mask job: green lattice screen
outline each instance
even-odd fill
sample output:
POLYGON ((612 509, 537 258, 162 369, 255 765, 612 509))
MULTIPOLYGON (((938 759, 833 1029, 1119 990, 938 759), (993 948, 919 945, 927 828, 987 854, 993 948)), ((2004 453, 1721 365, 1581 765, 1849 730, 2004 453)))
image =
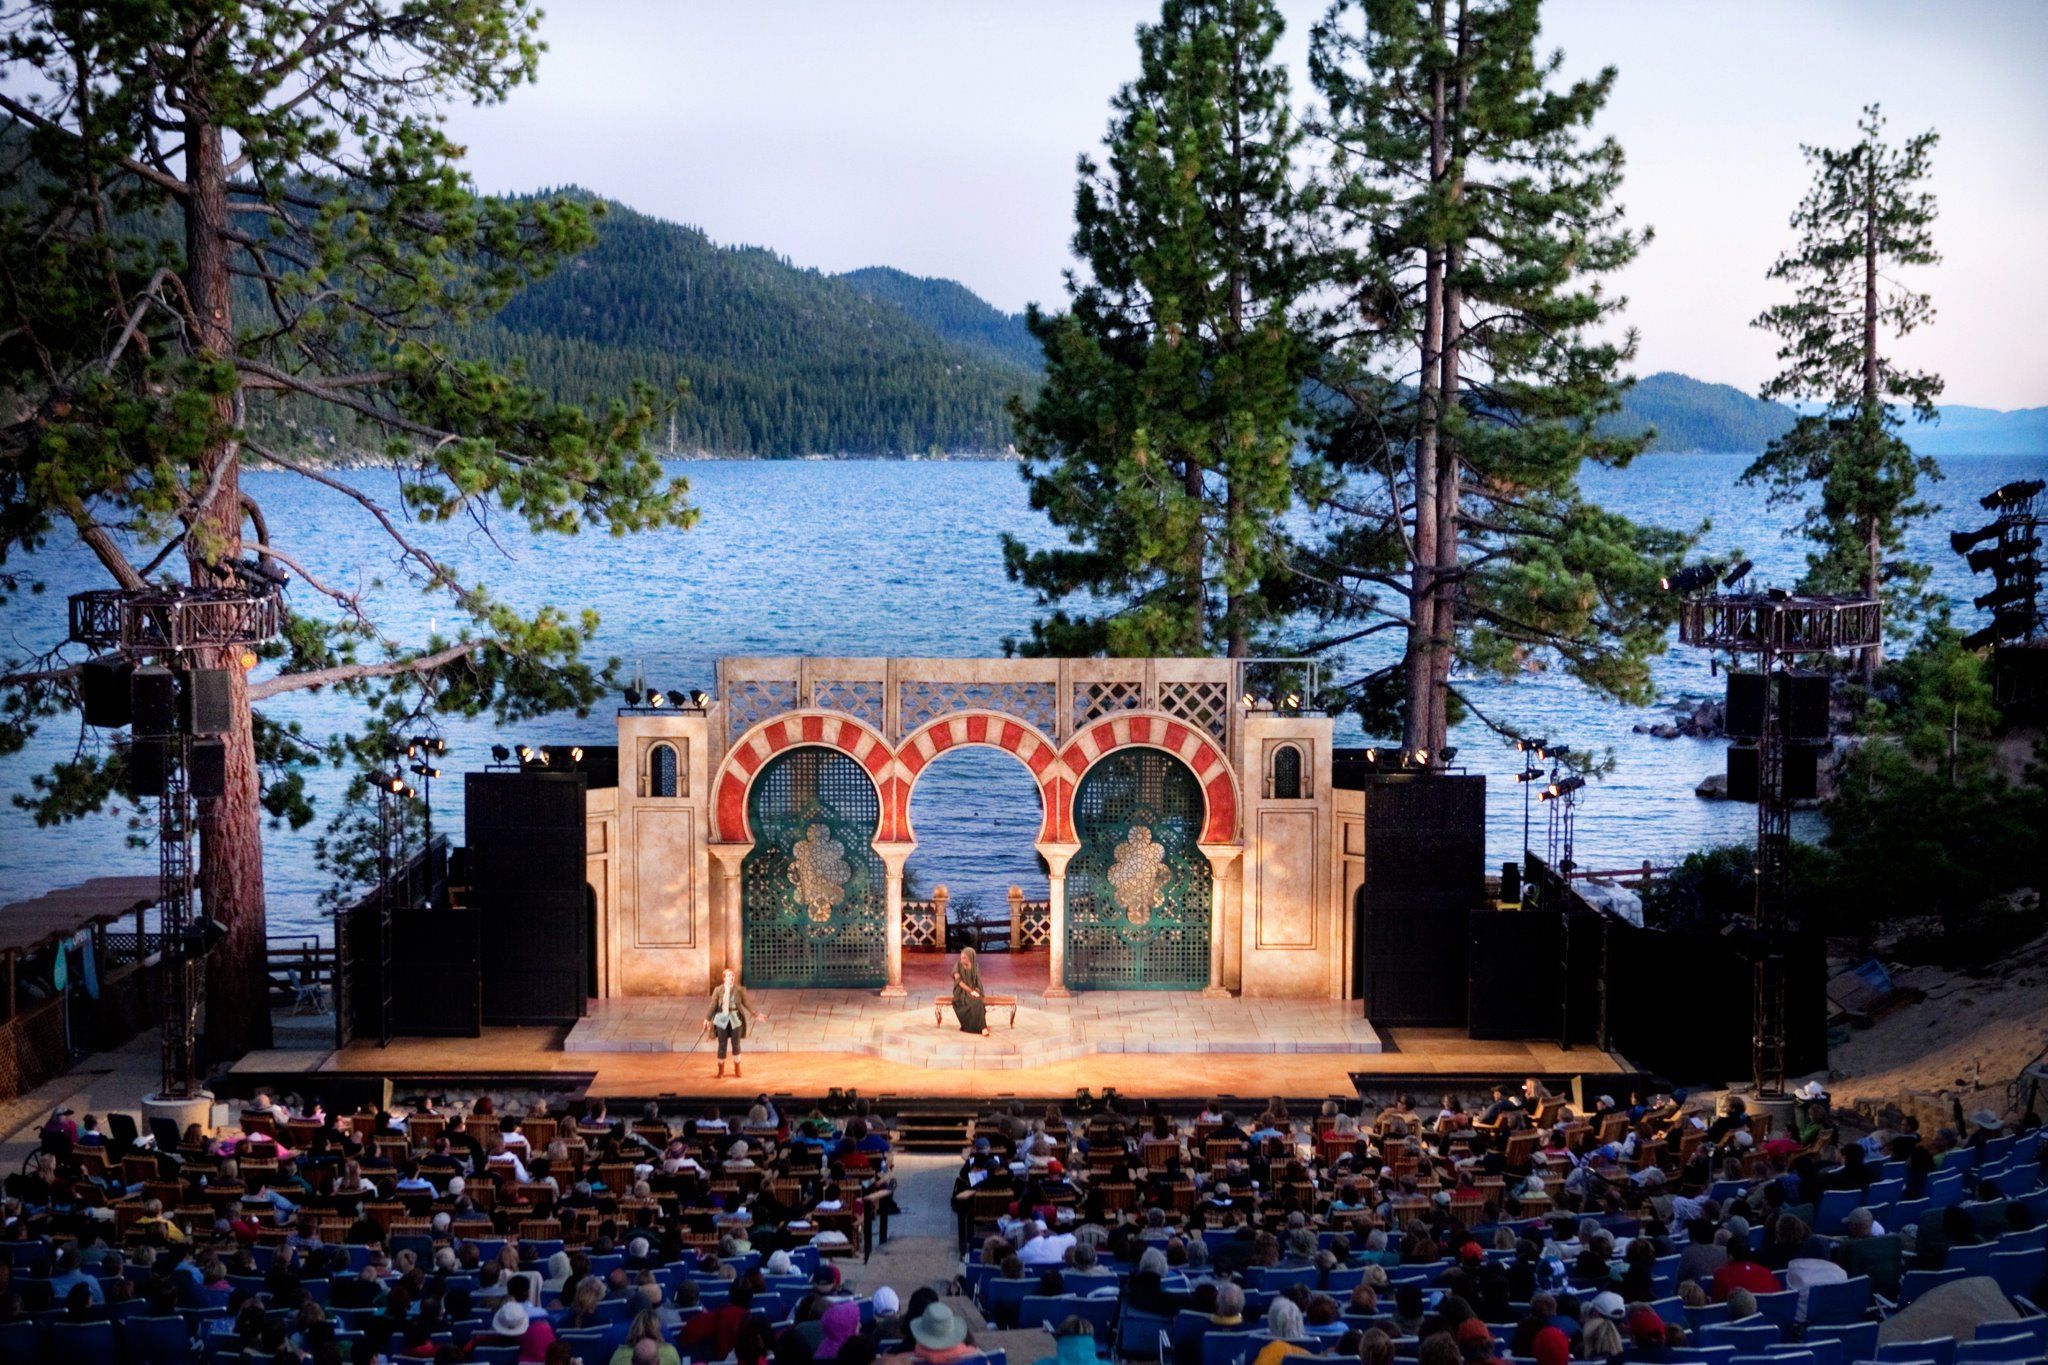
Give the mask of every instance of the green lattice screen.
POLYGON ((743 862, 743 978, 750 987, 878 987, 886 982, 885 930, 886 886, 884 865, 871 846, 879 820, 879 802, 873 782, 857 762, 840 752, 816 747, 796 747, 772 758, 755 781, 748 801, 754 847, 743 862))
POLYGON ((1153 750, 1135 749, 1113 754, 1087 772, 1076 795, 1076 827, 1082 849, 1069 863, 1066 876, 1067 984, 1076 989, 1199 989, 1209 984, 1211 869, 1197 844, 1204 814, 1202 795, 1192 773, 1172 756, 1153 750))

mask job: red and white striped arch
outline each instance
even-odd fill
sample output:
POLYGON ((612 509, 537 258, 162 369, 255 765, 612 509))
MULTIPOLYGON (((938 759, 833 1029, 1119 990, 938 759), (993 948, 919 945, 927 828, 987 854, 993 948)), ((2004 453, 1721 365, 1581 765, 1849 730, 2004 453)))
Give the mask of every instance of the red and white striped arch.
POLYGON ((1234 842, 1237 822, 1238 794, 1235 776, 1224 753, 1205 732, 1179 720, 1158 713, 1129 713, 1101 718, 1075 734, 1061 752, 1056 785, 1062 789, 1056 807, 1060 822, 1059 842, 1078 842, 1073 823, 1073 795, 1086 772, 1108 754, 1127 747, 1148 747, 1171 753, 1189 767, 1203 790, 1205 817, 1201 842, 1220 844, 1234 842))
POLYGON ((713 831, 717 841, 733 843, 752 842, 747 820, 747 796, 753 780, 771 757, 784 750, 805 745, 826 747, 844 753, 859 763, 877 787, 881 812, 877 841, 898 841, 891 812, 908 805, 897 793, 908 791, 889 744, 878 732, 847 715, 828 711, 804 711, 784 714, 761 722, 739 737, 728 751, 713 782, 713 831))
POLYGON ((1076 733, 1063 749, 1030 724, 995 712, 960 712, 936 719, 914 732, 894 751, 877 731, 848 716, 832 711, 799 711, 764 720, 741 736, 729 749, 712 784, 714 838, 725 843, 751 843, 746 801, 752 782, 769 759, 788 748, 811 744, 837 750, 856 760, 876 785, 880 807, 877 843, 908 843, 914 838, 909 819, 910 795, 918 778, 944 751, 977 744, 1010 752, 1031 771, 1041 794, 1041 843, 1077 843, 1073 814, 1074 794, 1087 771, 1108 754, 1125 747, 1148 747, 1170 753, 1187 765, 1201 787, 1206 805, 1202 843, 1234 842, 1239 804, 1236 778, 1224 754, 1206 732, 1160 713, 1125 713, 1099 719, 1076 733))
POLYGON ((908 781, 901 791, 902 807, 896 824, 906 838, 914 837, 909 818, 909 801, 917 779, 934 760, 950 749, 967 746, 993 747, 1012 754, 1029 769, 1040 790, 1042 818, 1040 842, 1056 838, 1058 802, 1050 784, 1058 775, 1058 746, 1034 726, 1010 716, 988 711, 965 711, 934 719, 907 737, 897 750, 898 766, 908 781))

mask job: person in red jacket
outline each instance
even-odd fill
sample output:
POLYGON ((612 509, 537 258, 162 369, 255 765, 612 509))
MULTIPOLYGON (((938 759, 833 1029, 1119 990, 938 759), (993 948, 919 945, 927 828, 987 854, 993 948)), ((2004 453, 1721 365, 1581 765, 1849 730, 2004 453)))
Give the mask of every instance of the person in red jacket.
POLYGON ((1728 1260, 1714 1275, 1712 1283, 1712 1297, 1716 1302, 1726 1301, 1733 1289, 1739 1287, 1747 1289, 1753 1294, 1775 1293, 1783 1288, 1774 1272, 1754 1258, 1746 1236, 1732 1236, 1727 1244, 1728 1260))

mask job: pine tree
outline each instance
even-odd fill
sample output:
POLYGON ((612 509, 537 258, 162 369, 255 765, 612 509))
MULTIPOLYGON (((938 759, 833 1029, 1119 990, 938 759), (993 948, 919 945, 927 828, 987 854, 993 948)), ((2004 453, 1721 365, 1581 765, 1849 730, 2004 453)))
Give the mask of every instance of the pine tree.
POLYGON ((1159 21, 1139 30, 1140 75, 1115 96, 1105 165, 1081 158, 1073 245, 1088 274, 1069 278, 1069 311, 1054 316, 1032 309, 1027 318, 1047 357, 1044 388, 1012 407, 1031 500, 1070 540, 1070 547, 1034 552, 1006 537, 1007 570, 1054 610, 1032 626, 1031 652, 1244 656, 1276 616, 1266 588, 1285 560, 1279 521, 1290 505, 1307 354, 1289 315, 1303 285, 1296 224, 1302 208, 1290 165, 1301 134, 1289 114, 1287 77, 1272 55, 1283 24, 1269 0, 1166 0, 1159 21), (1076 611, 1060 606, 1072 593, 1089 599, 1076 611))
POLYGON ((1612 429, 1635 339, 1611 325, 1625 301, 1604 291, 1599 279, 1629 262, 1649 235, 1626 227, 1618 203, 1622 149, 1589 132, 1615 81, 1613 69, 1568 84, 1557 79, 1560 57, 1538 54, 1539 0, 1337 0, 1313 34, 1309 69, 1321 98, 1315 131, 1334 148, 1330 262, 1342 298, 1324 322, 1320 447, 1334 478, 1314 497, 1333 522, 1327 540, 1297 555, 1302 597, 1332 624, 1326 648, 1397 630, 1406 638, 1399 660, 1344 685, 1371 731, 1399 723, 1405 747, 1439 762, 1454 711, 1453 664, 1508 676, 1556 661, 1593 689, 1634 702, 1649 698, 1648 660, 1662 649, 1672 606, 1657 584, 1687 543, 1686 537, 1635 525, 1584 500, 1576 482, 1583 461, 1624 464, 1648 439, 1612 429))
MULTIPOLYGON (((0 48, 14 81, 0 103, 9 118, 0 230, 0 363, 7 403, 0 437, 0 559, 66 536, 85 545, 118 588, 137 589, 170 575, 198 585, 234 584, 246 560, 294 579, 286 632, 249 679, 233 659, 199 658, 234 675, 225 796, 201 804, 199 889, 206 914, 228 926, 209 977, 208 1031, 217 1056, 268 1044, 261 816, 308 817, 298 767, 309 761, 381 760, 383 736, 439 711, 509 717, 588 705, 604 688, 607 670, 580 657, 596 619, 547 607, 522 616, 420 542, 410 523, 499 514, 541 532, 686 524, 694 513, 643 444, 660 408, 644 384, 596 414, 550 402, 512 373, 450 355, 441 334, 493 315, 518 289, 593 239, 590 207, 564 198, 498 202, 475 195, 435 112, 445 99, 499 100, 536 72, 535 11, 522 0, 140 0, 110 8, 35 0, 10 13, 0 48), (448 598, 464 624, 454 635, 402 642, 384 633, 361 594, 305 571, 301 528, 268 513, 238 479, 243 460, 263 460, 354 500, 420 590, 448 598), (397 496, 385 502, 250 433, 339 413, 398 461, 397 496), (316 686, 362 698, 364 734, 321 744, 265 721, 252 702, 316 686)), ((40 721, 76 706, 76 664, 56 641, 0 677, 0 746, 18 747, 40 721)), ((83 746, 84 756, 37 783, 38 818, 65 818, 99 807, 119 786, 120 750, 83 746)))
MULTIPOLYGON (((1857 143, 1843 150, 1804 146, 1814 180, 1790 221, 1800 241, 1773 264, 1768 277, 1793 286, 1793 301, 1768 308, 1755 323, 1783 339, 1777 356, 1785 368, 1762 388, 1763 398, 1815 404, 1744 473, 1744 481, 1768 483, 1774 502, 1808 499, 1800 530, 1818 548, 1809 554, 1805 590, 1881 598, 1893 623, 1925 614, 1927 566, 1900 557, 1905 528, 1933 508, 1919 500, 1920 480, 1941 478, 1935 459, 1914 454, 1900 435, 1903 405, 1920 421, 1934 420, 1941 378, 1902 369, 1881 352, 1882 333, 1901 338, 1935 316, 1931 298, 1896 281, 1895 271, 1940 261, 1932 241, 1936 199, 1925 185, 1938 135, 1930 129, 1895 147, 1884 141, 1881 109, 1873 104, 1864 110, 1857 143)), ((1882 663, 1882 646, 1864 651, 1858 666, 1866 682, 1882 663)))

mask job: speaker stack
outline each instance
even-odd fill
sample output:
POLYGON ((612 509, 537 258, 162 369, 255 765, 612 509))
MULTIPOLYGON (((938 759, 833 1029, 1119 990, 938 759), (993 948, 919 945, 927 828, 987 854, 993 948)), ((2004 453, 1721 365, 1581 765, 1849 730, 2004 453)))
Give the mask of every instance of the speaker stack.
MULTIPOLYGON (((1829 680, 1823 672, 1787 671, 1771 675, 1776 684, 1775 709, 1784 749, 1783 776, 1786 798, 1794 800, 1817 798, 1820 757, 1829 742, 1829 680)), ((1723 730, 1733 742, 1727 750, 1727 790, 1731 800, 1754 803, 1759 799, 1760 765, 1759 743, 1763 730, 1766 678, 1761 672, 1731 672, 1728 676, 1723 730)))
POLYGON ((129 793, 136 797, 161 797, 167 793, 171 769, 183 748, 190 794, 202 800, 225 796, 226 774, 225 736, 232 726, 233 674, 226 669, 196 669, 180 673, 156 664, 137 668, 116 657, 89 662, 82 673, 81 688, 87 723, 102 726, 132 725, 133 737, 128 750, 129 793), (189 746, 180 743, 189 735, 189 746))

